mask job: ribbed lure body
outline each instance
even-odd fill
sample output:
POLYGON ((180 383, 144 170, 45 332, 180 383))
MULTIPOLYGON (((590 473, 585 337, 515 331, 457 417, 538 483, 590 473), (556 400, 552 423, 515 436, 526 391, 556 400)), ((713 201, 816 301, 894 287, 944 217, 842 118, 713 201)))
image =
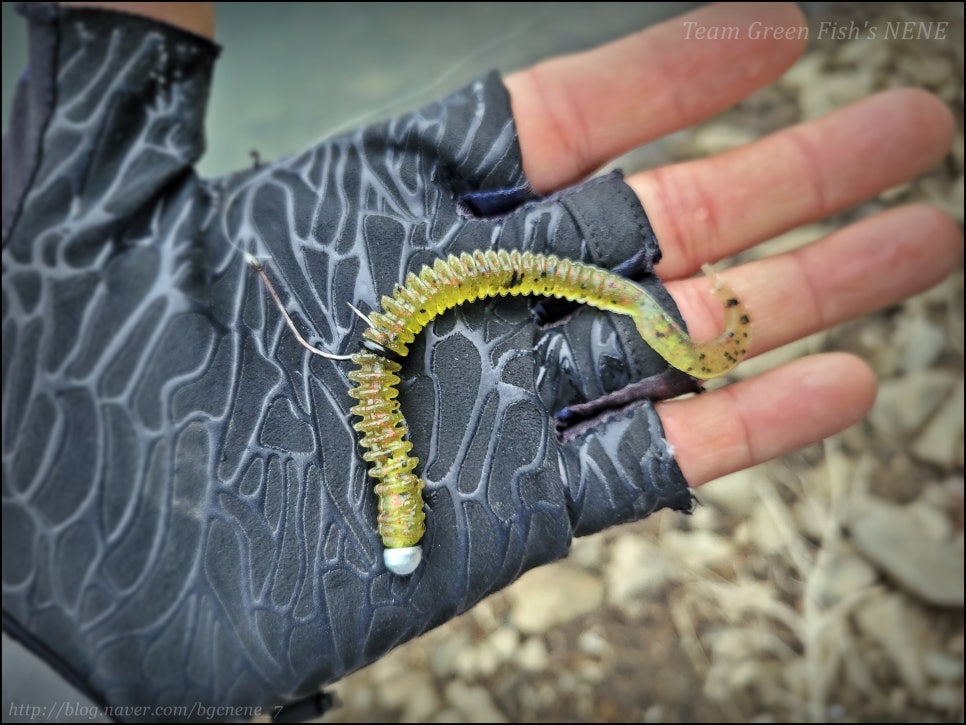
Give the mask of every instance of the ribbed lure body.
MULTIPOLYGON (((382 311, 370 314, 371 326, 363 333, 369 341, 403 358, 418 333, 435 317, 461 304, 495 296, 535 295, 561 298, 632 317, 642 338, 672 366, 702 380, 730 372, 747 352, 750 335, 750 320, 744 307, 727 287, 716 281, 715 291, 725 306, 725 330, 716 339, 696 343, 643 288, 628 280, 594 266, 554 256, 514 251, 479 251, 446 258, 408 275, 404 285, 397 285, 392 297, 382 297, 382 311)), ((361 419, 354 427, 363 434, 362 442, 372 477, 379 482, 375 489, 379 499, 379 532, 386 548, 415 547, 425 531, 422 497, 423 481, 413 473, 418 460, 408 455, 412 444, 406 439, 407 427, 397 401, 399 364, 373 352, 360 352, 351 358, 359 367, 348 375, 357 385, 349 394, 360 402, 351 411, 361 419)))
POLYGON ((360 402, 350 411, 362 420, 353 425, 356 430, 364 435, 360 443, 366 450, 363 457, 370 464, 369 475, 378 482, 374 489, 379 501, 378 529, 385 548, 415 547, 425 530, 422 493, 424 482, 412 472, 419 460, 409 455, 412 445, 406 438, 408 428, 399 407, 397 384, 400 364, 372 352, 361 352, 352 356, 352 360, 358 367, 347 376, 358 385, 348 393, 360 402))

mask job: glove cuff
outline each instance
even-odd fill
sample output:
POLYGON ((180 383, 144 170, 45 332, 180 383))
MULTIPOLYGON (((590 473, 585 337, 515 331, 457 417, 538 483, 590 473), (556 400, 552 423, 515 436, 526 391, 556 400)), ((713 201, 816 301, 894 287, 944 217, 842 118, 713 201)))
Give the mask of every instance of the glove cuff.
POLYGON ((17 9, 29 20, 30 64, 17 89, 9 132, 3 139, 2 233, 6 246, 16 224, 26 227, 21 237, 30 245, 35 225, 50 226, 50 215, 72 208, 74 221, 84 225, 84 210, 110 209, 108 222, 98 210, 90 216, 99 226, 128 219, 173 179, 191 168, 204 151, 204 118, 217 46, 202 37, 141 16, 97 8, 59 6, 47 3, 21 3, 17 9), (56 183, 42 183, 56 176, 56 183), (32 188, 30 204, 25 203, 32 188))

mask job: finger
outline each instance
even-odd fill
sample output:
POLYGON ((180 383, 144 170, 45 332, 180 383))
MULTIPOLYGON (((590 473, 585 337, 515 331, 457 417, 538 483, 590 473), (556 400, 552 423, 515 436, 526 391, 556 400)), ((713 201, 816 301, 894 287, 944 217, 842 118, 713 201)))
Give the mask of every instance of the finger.
POLYGON ((658 271, 665 280, 690 275, 706 262, 717 261, 803 223, 825 217, 925 172, 939 161, 951 146, 955 126, 948 108, 937 98, 920 90, 902 89, 882 93, 812 122, 797 126, 726 154, 637 174, 627 180, 643 203, 665 253, 658 271))
POLYGON ((795 30, 808 28, 795 4, 713 4, 588 52, 554 59, 507 77, 506 83, 511 95, 527 175, 538 190, 548 191, 573 183, 609 160, 630 149, 715 114, 776 79, 803 52, 806 40, 795 30), (795 39, 756 38, 746 30, 757 21, 764 27, 787 29, 795 39), (720 39, 698 38, 698 28, 734 28, 738 31, 720 39))
POLYGON ((657 406, 668 439, 686 479, 694 487, 721 476, 771 459, 838 432, 861 419, 874 403, 876 386, 874 374, 864 362, 850 355, 833 353, 804 358, 751 379, 691 398, 665 402, 657 406))
MULTIPOLYGON (((942 211, 926 205, 909 205, 869 217, 808 246, 778 256, 746 264, 721 274, 748 308, 752 322, 750 356, 759 354, 906 298, 927 289, 944 279, 962 258, 962 239, 958 225, 942 211)), ((719 300, 709 293, 709 282, 704 278, 670 283, 669 290, 679 305, 695 339, 710 339, 720 331, 722 314, 719 300)))

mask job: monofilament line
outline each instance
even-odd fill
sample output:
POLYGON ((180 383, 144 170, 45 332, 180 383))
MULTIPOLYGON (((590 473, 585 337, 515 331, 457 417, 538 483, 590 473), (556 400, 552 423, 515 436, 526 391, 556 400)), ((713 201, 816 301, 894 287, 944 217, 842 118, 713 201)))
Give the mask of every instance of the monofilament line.
POLYGON ((246 252, 245 257, 248 263, 257 273, 271 296, 289 328, 301 345, 314 354, 330 360, 350 360, 352 355, 339 355, 321 350, 312 345, 303 338, 286 309, 279 295, 274 287, 263 266, 254 256, 246 252))

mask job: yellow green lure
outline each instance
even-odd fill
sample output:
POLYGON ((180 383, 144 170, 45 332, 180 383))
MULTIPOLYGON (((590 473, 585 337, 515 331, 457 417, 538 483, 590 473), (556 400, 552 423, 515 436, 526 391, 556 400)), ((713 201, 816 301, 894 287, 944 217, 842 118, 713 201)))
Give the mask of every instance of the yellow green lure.
POLYGON ((672 366, 702 380, 722 375, 734 368, 747 352, 750 339, 750 321, 745 307, 724 284, 716 279, 715 292, 725 307, 725 332, 707 342, 694 342, 645 290, 629 280, 594 266, 552 256, 513 251, 481 251, 447 258, 408 276, 404 285, 397 285, 392 297, 382 297, 382 311, 371 314, 365 334, 367 350, 350 356, 358 367, 348 375, 357 385, 348 393, 359 402, 350 411, 361 419, 353 427, 360 432, 370 476, 378 482, 374 489, 379 499, 378 530, 383 542, 386 566, 397 575, 411 574, 421 561, 420 541, 425 531, 422 493, 425 483, 414 472, 418 459, 409 455, 412 445, 407 439, 408 428, 398 402, 399 364, 391 356, 404 357, 417 334, 436 316, 463 303, 499 296, 537 295, 561 298, 632 317, 642 338, 672 366))

